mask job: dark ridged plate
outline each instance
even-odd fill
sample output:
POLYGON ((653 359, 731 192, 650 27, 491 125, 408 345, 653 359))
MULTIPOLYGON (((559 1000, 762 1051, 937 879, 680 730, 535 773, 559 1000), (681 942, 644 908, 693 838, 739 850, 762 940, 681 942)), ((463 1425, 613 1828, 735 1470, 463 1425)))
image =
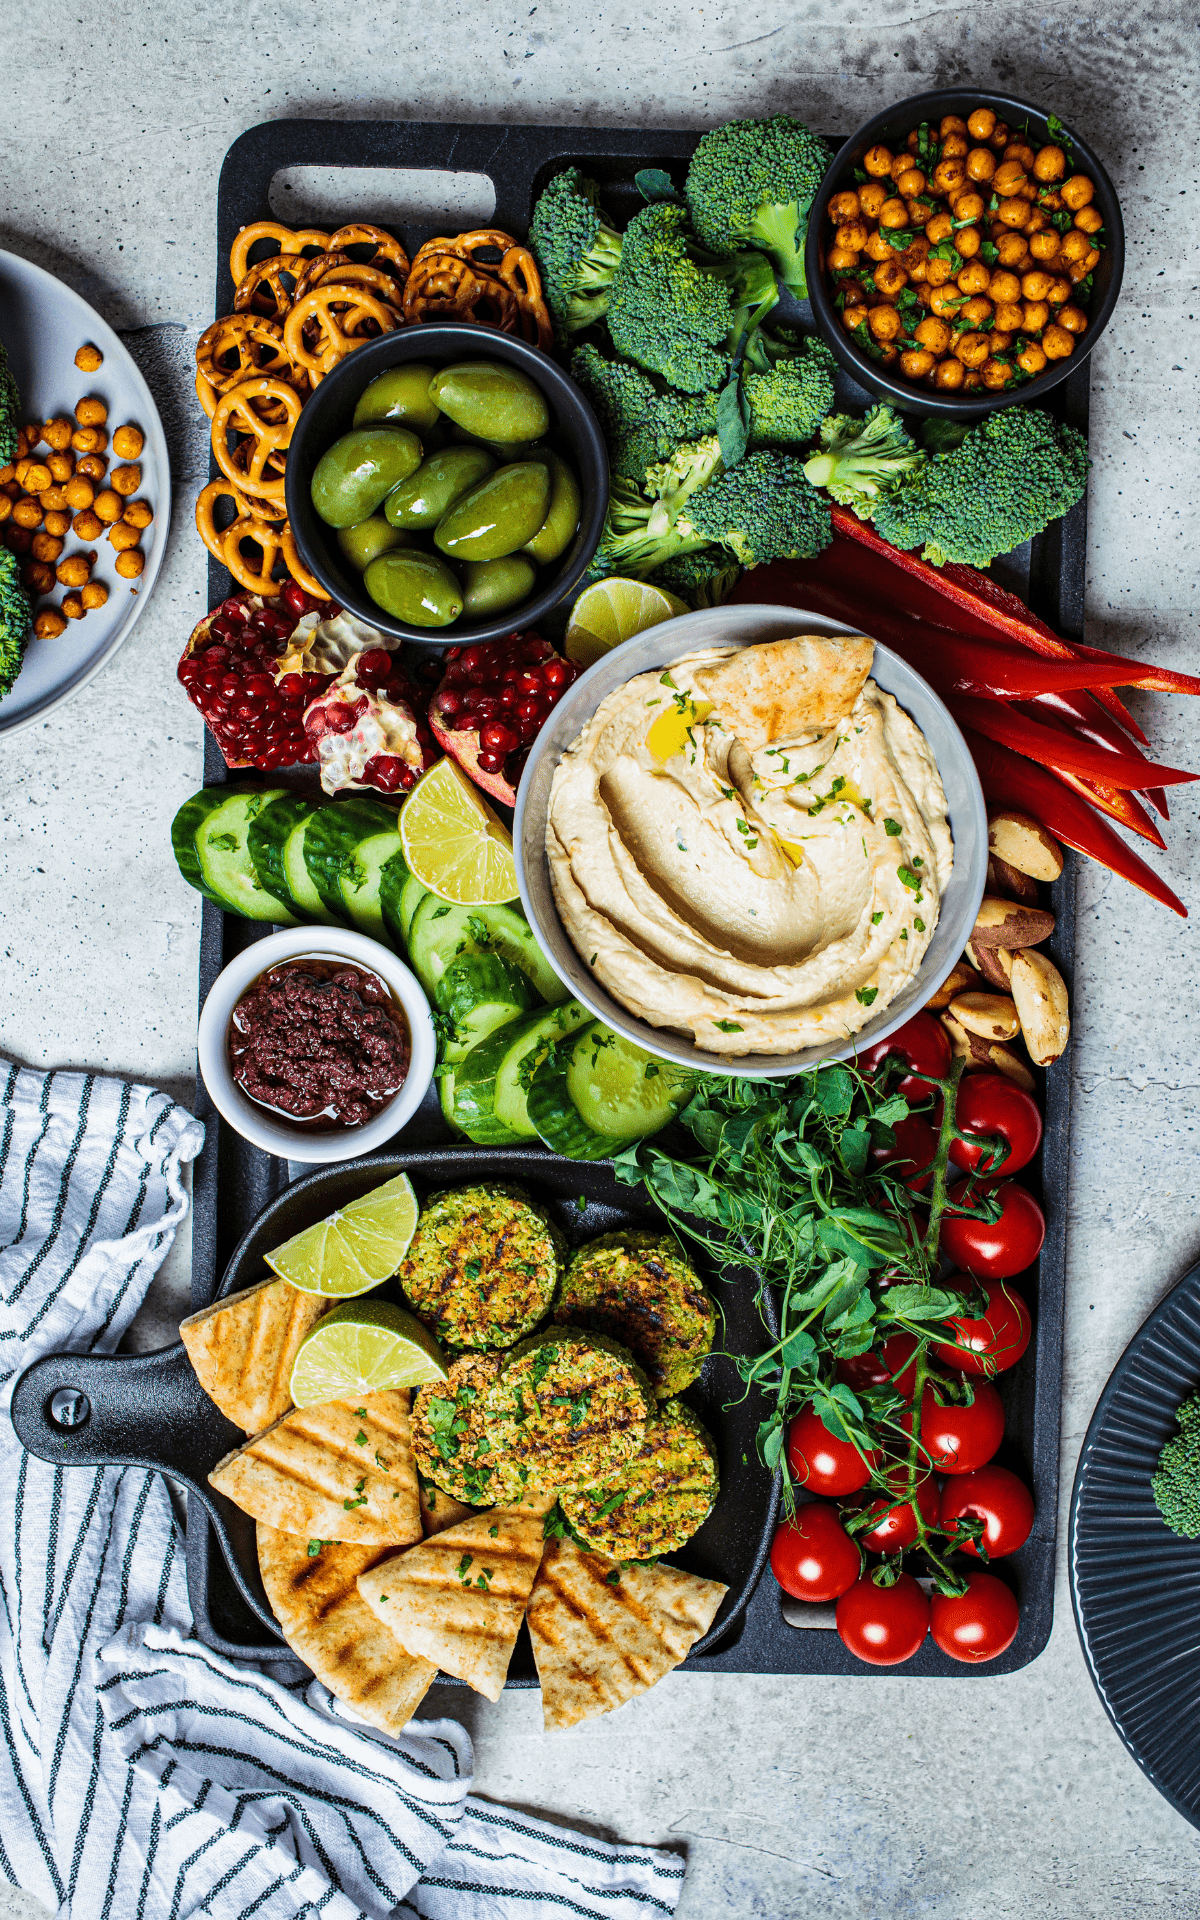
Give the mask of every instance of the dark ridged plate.
POLYGON ((1192 1824, 1200 1827, 1200 1542, 1180 1539, 1163 1524, 1149 1487, 1163 1444, 1174 1435, 1177 1406, 1200 1386, 1200 1264, 1187 1273, 1132 1340, 1114 1370, 1093 1414, 1076 1472, 1070 1510, 1068 1543, 1071 1598, 1085 1659, 1100 1699, 1127 1748, 1157 1789, 1192 1824))

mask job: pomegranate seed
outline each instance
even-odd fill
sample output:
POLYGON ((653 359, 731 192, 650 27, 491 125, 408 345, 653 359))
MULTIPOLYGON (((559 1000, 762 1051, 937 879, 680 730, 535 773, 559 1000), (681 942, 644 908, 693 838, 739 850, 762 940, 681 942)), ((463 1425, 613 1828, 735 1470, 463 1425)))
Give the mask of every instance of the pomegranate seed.
POLYGON ((502 769, 504 762, 504 755, 493 751, 481 750, 478 756, 478 765, 481 770, 488 773, 497 773, 502 769))
POLYGON ((305 713, 303 721, 304 730, 307 736, 314 741, 324 736, 328 730, 326 714, 324 710, 313 710, 305 713))
POLYGON ((242 689, 242 682, 237 676, 231 673, 226 673, 220 678, 219 685, 223 697, 230 699, 238 695, 242 689))
POLYGON ((537 699, 530 697, 525 697, 519 701, 516 711, 518 718, 523 722, 535 722, 540 721, 542 714, 542 703, 537 699))
POLYGON ((274 695, 275 687, 273 680, 265 675, 253 674, 245 682, 245 694, 260 697, 270 694, 274 695))
POLYGON ((568 676, 566 670, 566 663, 560 660, 549 659, 541 669, 541 677, 546 686, 558 689, 563 688, 568 682, 568 676))
POLYGON ((410 790, 415 784, 418 777, 416 770, 409 766, 405 766, 400 777, 400 787, 404 790, 410 790))
POLYGON ((499 703, 502 710, 508 710, 517 707, 520 699, 520 695, 517 688, 510 684, 503 688, 499 697, 499 703))
POLYGON ((457 732, 468 732, 476 729, 476 716, 468 710, 450 717, 450 730, 457 732))
POLYGON ((494 720, 488 720, 480 730, 481 745, 492 753, 506 754, 516 749, 519 743, 518 735, 508 727, 494 720))
POLYGON ((200 670, 199 664, 192 657, 181 662, 177 670, 177 676, 184 685, 191 685, 198 677, 200 670))
POLYGON ((397 756, 383 755, 375 755, 365 764, 364 777, 369 779, 383 792, 394 792, 400 784, 402 775, 405 770, 404 764, 397 756))
POLYGON ((483 694, 474 703, 475 709, 481 720, 493 719, 500 712, 500 701, 497 695, 483 694))
POLYGON ((385 678, 391 673, 392 661, 389 652, 379 648, 370 648, 360 653, 357 658, 356 667, 356 676, 360 679, 376 676, 385 678))
POLYGON ((281 597, 286 606, 294 615, 297 620, 310 609, 311 602, 308 595, 294 582, 290 581, 282 588, 281 597))
POLYGON ((542 683, 539 675, 533 672, 523 671, 519 676, 517 684, 521 692, 525 694, 534 694, 540 691, 542 683))
POLYGON ((531 744, 540 730, 540 722, 535 719, 522 719, 519 724, 520 741, 523 746, 527 746, 531 744))
POLYGON ((326 720, 327 730, 339 734, 350 731, 354 724, 354 714, 346 705, 337 705, 328 711, 326 720))
POLYGON ((454 715, 462 709, 463 697, 455 691, 449 691, 440 696, 439 703, 441 712, 445 715, 454 715))

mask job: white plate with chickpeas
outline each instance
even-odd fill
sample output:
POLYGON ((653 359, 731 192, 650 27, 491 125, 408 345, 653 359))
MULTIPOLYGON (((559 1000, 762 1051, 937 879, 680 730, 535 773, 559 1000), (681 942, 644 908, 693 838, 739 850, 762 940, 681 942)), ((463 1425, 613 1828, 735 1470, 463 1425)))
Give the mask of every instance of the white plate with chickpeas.
POLYGON ((153 590, 165 553, 171 502, 168 454, 162 425, 147 384, 115 332, 78 294, 41 268, 9 252, 0 251, 0 332, 19 391, 21 430, 16 461, 0 470, 0 539, 16 553, 34 613, 34 628, 18 679, 0 702, 0 736, 37 722, 91 681, 125 640, 153 590))

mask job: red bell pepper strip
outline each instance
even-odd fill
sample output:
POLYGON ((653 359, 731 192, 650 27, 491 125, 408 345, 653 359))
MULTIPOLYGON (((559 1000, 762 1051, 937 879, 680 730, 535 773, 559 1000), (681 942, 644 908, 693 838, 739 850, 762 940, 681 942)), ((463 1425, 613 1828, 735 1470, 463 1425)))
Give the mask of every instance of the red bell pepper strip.
POLYGON ((1110 748, 1097 746, 1058 727, 1048 726, 1000 701, 953 695, 946 702, 957 720, 994 740, 1057 771, 1068 772, 1107 787, 1142 791, 1148 771, 1154 773, 1162 784, 1179 784, 1200 778, 1191 772, 1153 765, 1140 755, 1113 752, 1110 748))
MULTIPOLYGON (((1125 730, 1098 706, 1092 694, 1085 692, 1042 695, 1022 709, 1032 717, 1058 726, 1108 752, 1135 756, 1141 759, 1148 774, 1152 771, 1152 763, 1131 746, 1125 730)), ((1164 789, 1145 786, 1138 790, 1144 792, 1161 817, 1170 820, 1164 789)), ((1145 740, 1138 729, 1138 738, 1145 740)))
POLYGON ((1148 814, 1131 792, 1103 785, 1057 768, 1049 768, 1048 772, 1096 808, 1133 832, 1146 839, 1160 850, 1164 850, 1166 843, 1148 814))
POLYGON ((1128 847, 1087 802, 1044 769, 968 728, 963 731, 989 801, 1030 814, 1065 844, 1093 858, 1184 917, 1188 910, 1167 885, 1128 847))

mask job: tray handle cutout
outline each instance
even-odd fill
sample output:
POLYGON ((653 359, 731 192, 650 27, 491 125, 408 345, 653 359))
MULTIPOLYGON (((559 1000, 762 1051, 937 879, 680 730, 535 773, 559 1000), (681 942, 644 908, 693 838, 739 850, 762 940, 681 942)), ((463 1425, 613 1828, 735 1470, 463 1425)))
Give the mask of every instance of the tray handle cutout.
POLYGON ((489 174, 432 167, 386 167, 300 164, 280 168, 272 177, 267 197, 273 217, 294 228, 335 228, 360 219, 387 228, 413 226, 449 233, 492 225, 496 206, 496 188, 489 174))

